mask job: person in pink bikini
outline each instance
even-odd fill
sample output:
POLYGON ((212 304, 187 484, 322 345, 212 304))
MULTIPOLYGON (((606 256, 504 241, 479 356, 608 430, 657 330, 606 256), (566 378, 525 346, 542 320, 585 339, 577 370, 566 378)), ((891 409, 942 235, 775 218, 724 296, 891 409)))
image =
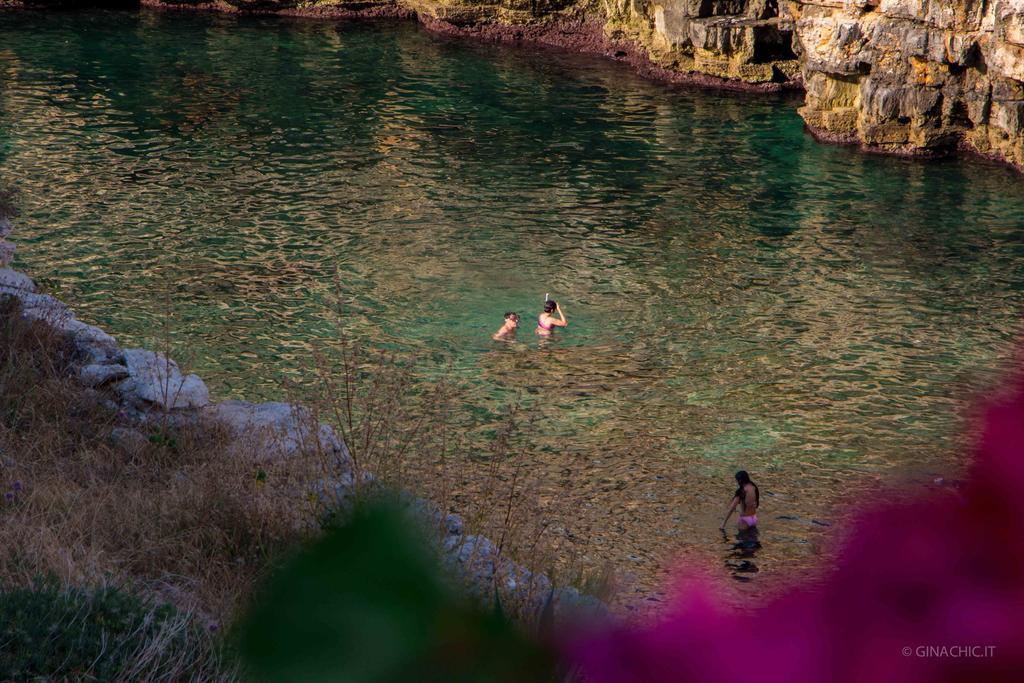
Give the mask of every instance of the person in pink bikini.
POLYGON ((737 527, 742 531, 757 527, 757 512, 759 505, 759 490, 745 470, 740 470, 735 476, 738 486, 733 498, 731 504, 720 529, 724 530, 726 524, 738 506, 740 506, 740 514, 737 527))
POLYGON ((538 316, 538 325, 535 331, 539 336, 551 336, 555 327, 567 327, 568 323, 567 319, 561 310, 559 306, 554 300, 549 299, 544 302, 543 312, 538 316), (554 317, 553 313, 557 313, 558 318, 554 317))

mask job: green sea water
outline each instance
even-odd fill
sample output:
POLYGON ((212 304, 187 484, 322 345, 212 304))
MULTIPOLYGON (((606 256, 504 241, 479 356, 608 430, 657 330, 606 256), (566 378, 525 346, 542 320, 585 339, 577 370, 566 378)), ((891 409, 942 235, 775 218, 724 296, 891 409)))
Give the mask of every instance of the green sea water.
POLYGON ((127 346, 153 343, 166 327, 177 357, 188 358, 218 397, 279 398, 281 381, 307 367, 310 344, 333 333, 326 305, 336 291, 346 303, 347 328, 368 343, 414 352, 464 385, 483 430, 514 400, 536 417, 541 470, 583 499, 578 530, 593 564, 608 562, 642 588, 676 550, 709 554, 736 570, 735 554, 716 531, 735 469, 746 467, 765 489, 760 575, 814 565, 822 528, 842 504, 868 486, 961 477, 963 461, 955 451, 971 399, 991 386, 1010 353, 1024 302, 1024 177, 1002 166, 971 160, 928 162, 873 156, 812 141, 796 112, 798 100, 664 87, 605 59, 436 38, 412 23, 365 24, 95 11, 91 14, 0 13, 0 178, 20 187, 24 211, 17 223, 18 265, 127 346), (572 325, 552 343, 539 344, 531 331, 546 292, 562 303, 572 325), (504 345, 490 339, 508 309, 524 316, 518 342, 504 345))

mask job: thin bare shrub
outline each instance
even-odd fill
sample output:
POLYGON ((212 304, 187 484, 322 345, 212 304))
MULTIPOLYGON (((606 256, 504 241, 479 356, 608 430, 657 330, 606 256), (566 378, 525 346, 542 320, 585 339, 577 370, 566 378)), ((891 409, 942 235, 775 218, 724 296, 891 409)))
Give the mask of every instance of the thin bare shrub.
MULTIPOLYGON (((357 487, 373 481, 375 486, 412 492, 433 502, 443 514, 436 522, 443 527, 445 513, 454 512, 464 517, 466 534, 485 536, 493 541, 493 547, 473 543, 467 564, 474 565, 485 546, 494 565, 503 566, 502 559, 507 557, 535 570, 575 577, 580 585, 590 582, 593 568, 580 563, 585 543, 578 538, 570 540, 572 523, 580 502, 568 486, 554 487, 544 479, 531 439, 534 429, 531 416, 514 405, 507 406, 499 425, 488 435, 481 437, 466 394, 446 368, 429 367, 414 355, 370 348, 348 334, 343 303, 337 297, 332 308, 335 337, 320 341, 313 351, 310 374, 315 380, 312 387, 288 386, 292 400, 313 405, 319 417, 332 423, 347 444, 355 466, 357 487)), ((532 587, 505 595, 506 607, 516 611, 516 603, 535 604, 544 597, 532 594, 532 587)), ((494 588, 510 585, 496 574, 494 588)), ((607 568, 600 568, 596 575, 608 574, 607 568)))

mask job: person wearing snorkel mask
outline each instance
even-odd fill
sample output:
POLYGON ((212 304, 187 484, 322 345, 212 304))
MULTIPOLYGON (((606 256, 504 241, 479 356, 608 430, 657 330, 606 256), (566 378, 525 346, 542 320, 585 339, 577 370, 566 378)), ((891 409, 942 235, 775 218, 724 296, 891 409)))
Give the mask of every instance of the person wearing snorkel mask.
POLYGON ((568 326, 568 320, 555 300, 547 299, 544 303, 543 311, 538 318, 538 324, 535 331, 537 335, 547 337, 553 334, 554 328, 559 327, 563 328, 568 326), (554 314, 557 314, 557 319, 554 314))

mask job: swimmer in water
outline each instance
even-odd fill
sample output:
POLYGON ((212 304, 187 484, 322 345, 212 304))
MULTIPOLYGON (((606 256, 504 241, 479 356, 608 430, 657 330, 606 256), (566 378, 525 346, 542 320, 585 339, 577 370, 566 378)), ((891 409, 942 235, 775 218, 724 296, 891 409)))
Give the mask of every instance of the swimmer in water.
POLYGON ((514 312, 506 312, 504 316, 504 323, 500 329, 492 335, 492 339, 501 341, 514 339, 516 329, 518 328, 519 318, 518 314, 514 312))
POLYGON ((759 505, 759 490, 746 471, 740 470, 735 476, 738 486, 728 511, 720 529, 724 530, 726 524, 731 516, 738 506, 740 507, 740 514, 737 527, 742 531, 753 528, 757 526, 757 512, 759 505))
POLYGON ((543 311, 538 318, 538 325, 536 329, 536 334, 543 336, 551 336, 555 327, 567 327, 568 321, 556 301, 550 299, 544 302, 544 307, 543 311), (555 318, 551 313, 557 313, 559 318, 555 318))

